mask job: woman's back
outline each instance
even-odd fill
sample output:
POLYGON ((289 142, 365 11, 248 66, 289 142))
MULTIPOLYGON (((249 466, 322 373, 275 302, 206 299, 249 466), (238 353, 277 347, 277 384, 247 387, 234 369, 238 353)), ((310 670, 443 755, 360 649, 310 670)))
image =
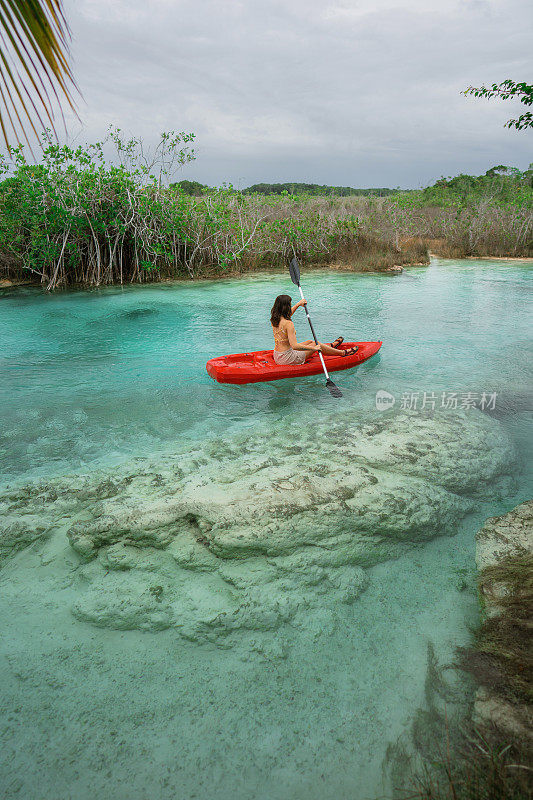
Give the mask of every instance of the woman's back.
POLYGON ((286 321, 282 318, 277 328, 273 326, 272 327, 276 350, 284 350, 289 348, 289 342, 288 333, 286 327, 286 321))

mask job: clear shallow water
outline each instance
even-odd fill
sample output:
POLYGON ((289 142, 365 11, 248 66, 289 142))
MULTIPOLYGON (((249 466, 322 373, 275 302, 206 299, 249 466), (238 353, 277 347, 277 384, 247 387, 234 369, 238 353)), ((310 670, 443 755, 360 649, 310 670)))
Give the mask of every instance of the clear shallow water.
MULTIPOLYGON (((205 361, 216 354, 267 348, 272 344, 268 316, 273 297, 292 288, 288 277, 279 275, 241 280, 119 288, 45 295, 35 289, 6 292, 0 301, 0 399, 4 422, 0 440, 0 472, 7 478, 85 468, 101 460, 112 462, 133 454, 152 453, 186 437, 196 440, 234 428, 251 427, 266 415, 274 421, 296 411, 303 416, 328 413, 332 403, 319 378, 252 385, 245 389, 214 384, 205 371, 205 361)), ((378 388, 394 393, 399 405, 403 392, 498 392, 497 409, 501 414, 526 412, 531 394, 532 347, 529 335, 532 267, 524 264, 437 261, 428 269, 411 269, 396 277, 312 272, 303 281, 317 331, 328 342, 340 333, 355 340, 384 340, 381 354, 355 370, 337 374, 337 382, 346 395, 337 408, 358 406, 372 409, 378 388)), ((295 320, 300 338, 308 338, 307 323, 301 310, 295 320)))
MULTIPOLYGON (((197 439, 235 427, 251 426, 267 414, 274 420, 296 410, 303 415, 324 414, 332 405, 318 378, 255 385, 245 388, 217 385, 206 375, 205 362, 215 354, 267 348, 272 340, 267 315, 274 295, 292 290, 287 276, 279 275, 244 280, 118 288, 47 295, 31 289, 5 293, 0 304, 0 401, 4 418, 0 470, 7 478, 84 468, 94 462, 158 450, 185 436, 197 439)), ((501 413, 526 411, 531 389, 532 347, 529 335, 532 268, 503 262, 434 262, 430 269, 411 269, 396 277, 312 272, 304 280, 316 329, 326 342, 340 333, 355 340, 384 340, 381 355, 353 371, 338 374, 338 383, 346 392, 339 408, 356 405, 372 408, 376 391, 384 388, 401 400, 402 392, 498 392, 497 407, 501 413)), ((295 319, 299 336, 307 339, 308 331, 302 310, 295 319)))
MULTIPOLYGON (((9 486, 41 478, 116 469, 136 456, 157 462, 178 447, 201 447, 206 439, 256 431, 293 420, 296 439, 299 425, 323 424, 334 411, 381 420, 374 401, 379 388, 395 395, 397 409, 403 395, 450 392, 497 395, 493 414, 518 452, 513 481, 506 493, 478 500, 467 518, 446 537, 417 545, 416 550, 370 569, 368 587, 354 604, 337 611, 334 623, 325 611, 309 611, 309 626, 274 631, 258 644, 253 633, 227 650, 184 641, 171 630, 154 633, 96 628, 73 618, 69 610, 78 590, 58 573, 78 569, 75 556, 64 550, 65 530, 60 528, 46 544, 18 553, 1 573, 4 658, 2 673, 5 720, 1 743, 11 752, 0 778, 5 797, 85 798, 97 791, 111 798, 225 798, 374 797, 382 791, 381 771, 387 748, 407 728, 414 709, 423 702, 429 642, 443 659, 450 658, 455 645, 468 640, 468 625, 476 621, 476 596, 461 586, 472 583, 475 530, 487 515, 503 512, 530 496, 531 482, 525 466, 530 434, 531 352, 529 308, 532 270, 528 264, 434 261, 429 269, 411 269, 396 277, 313 272, 304 277, 304 288, 320 338, 329 341, 342 332, 347 339, 384 340, 380 356, 334 378, 345 394, 340 402, 331 399, 319 377, 242 387, 216 385, 205 373, 205 362, 211 355, 270 347, 269 309, 274 295, 293 289, 287 276, 261 276, 245 280, 108 289, 47 295, 31 289, 4 293, 0 300, 0 399, 3 421, 0 437, 0 471, 9 486), (281 659, 275 648, 281 640, 289 648, 281 659)), ((308 338, 304 316, 294 318, 300 338, 308 338)))

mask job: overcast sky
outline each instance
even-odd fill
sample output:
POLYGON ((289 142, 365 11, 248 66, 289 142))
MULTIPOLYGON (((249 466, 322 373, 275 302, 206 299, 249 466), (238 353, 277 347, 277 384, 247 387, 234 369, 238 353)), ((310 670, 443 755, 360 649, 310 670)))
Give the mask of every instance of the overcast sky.
POLYGON ((460 94, 467 86, 507 79, 532 81, 533 2, 523 0, 66 0, 65 8, 73 33, 72 50, 74 71, 83 97, 78 106, 82 124, 70 118, 68 127, 76 141, 101 139, 110 123, 152 142, 163 129, 196 132, 197 160, 178 175, 213 185, 229 182, 240 188, 256 182, 300 181, 353 186, 418 187, 443 176, 464 172, 480 174, 495 164, 526 166, 533 160, 533 133, 504 129, 505 120, 527 109, 514 101, 478 100, 460 94))

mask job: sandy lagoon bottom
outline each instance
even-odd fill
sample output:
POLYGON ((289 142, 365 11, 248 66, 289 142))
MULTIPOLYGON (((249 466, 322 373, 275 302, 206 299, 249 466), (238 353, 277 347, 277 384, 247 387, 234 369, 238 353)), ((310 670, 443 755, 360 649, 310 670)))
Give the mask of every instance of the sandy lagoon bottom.
POLYGON ((305 631, 287 625, 268 641, 249 634, 228 650, 184 641, 174 630, 151 633, 106 630, 80 624, 69 611, 75 595, 71 585, 58 585, 55 556, 62 542, 52 539, 42 553, 24 554, 10 564, 2 579, 2 619, 11 621, 4 629, 2 775, 4 797, 45 798, 223 798, 371 798, 383 792, 383 769, 388 746, 410 727, 417 707, 424 707, 429 644, 434 645, 440 663, 450 663, 455 645, 468 641, 468 625, 476 622, 477 606, 473 592, 464 590, 473 572, 472 524, 451 540, 439 539, 402 557, 369 569, 369 586, 354 605, 315 611, 305 631), (287 652, 277 652, 281 640, 287 652))
POLYGON ((371 338, 386 341, 381 357, 338 377, 345 397, 335 406, 318 379, 242 389, 216 386, 204 374, 203 335, 217 335, 221 351, 250 349, 258 326, 243 313, 288 288, 281 277, 237 282, 44 296, 30 291, 5 295, 0 311, 3 343, 0 395, 6 415, 0 438, 0 460, 5 480, 0 491, 0 751, 0 794, 7 800, 175 800, 256 800, 365 800, 387 795, 402 776, 402 753, 409 755, 447 704, 448 713, 464 713, 472 696, 469 686, 446 669, 477 621, 473 535, 487 516, 505 512, 531 495, 531 476, 524 470, 530 433, 527 327, 523 301, 528 267, 486 263, 434 262, 429 269, 392 277, 312 274, 305 285, 309 299, 316 295, 316 325, 328 335, 328 306, 337 305, 371 338), (400 394, 497 392, 496 409, 401 409, 400 394), (374 401, 378 389, 393 391, 399 400, 391 412, 377 412, 374 401), (242 342, 225 341, 229 319, 237 315, 242 342), (454 685, 443 692, 442 678, 454 685))

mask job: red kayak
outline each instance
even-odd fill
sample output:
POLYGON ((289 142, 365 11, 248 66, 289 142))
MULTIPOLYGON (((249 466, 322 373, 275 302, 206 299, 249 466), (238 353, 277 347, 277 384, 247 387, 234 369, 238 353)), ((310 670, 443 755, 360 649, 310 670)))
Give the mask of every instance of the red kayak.
MULTIPOLYGON (((317 353, 313 354, 312 358, 302 365, 278 365, 274 362, 272 350, 227 355, 211 359, 206 364, 207 373, 219 383, 244 384, 307 376, 322 373, 322 367, 317 353)), ((351 368, 373 356, 380 349, 382 342, 343 342, 341 349, 349 349, 356 346, 359 348, 355 354, 347 356, 323 356, 328 372, 333 372, 351 368)))

